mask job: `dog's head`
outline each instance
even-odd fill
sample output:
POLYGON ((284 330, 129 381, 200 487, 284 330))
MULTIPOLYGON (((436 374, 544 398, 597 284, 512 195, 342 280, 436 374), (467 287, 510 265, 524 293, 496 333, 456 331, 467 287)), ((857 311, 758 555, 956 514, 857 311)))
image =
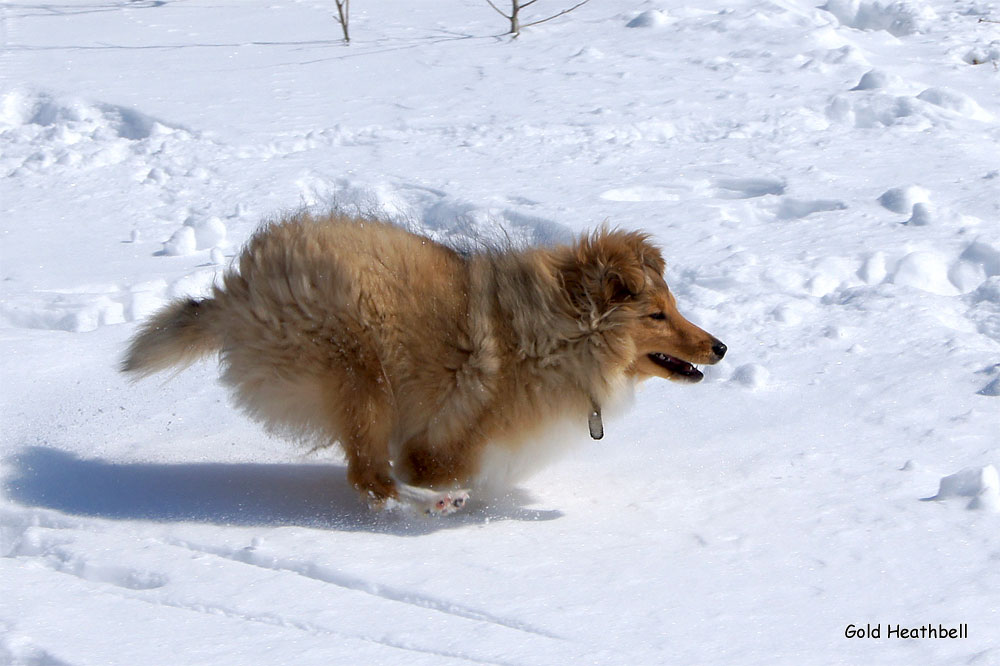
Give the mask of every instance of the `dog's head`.
POLYGON ((704 377, 695 364, 715 364, 724 357, 727 348, 722 342, 690 322, 679 313, 676 300, 663 278, 665 266, 660 250, 643 233, 602 229, 579 240, 561 266, 562 279, 574 310, 591 320, 587 323, 592 330, 627 340, 633 358, 628 359, 628 374, 640 380, 653 376, 689 383, 699 382, 704 377))

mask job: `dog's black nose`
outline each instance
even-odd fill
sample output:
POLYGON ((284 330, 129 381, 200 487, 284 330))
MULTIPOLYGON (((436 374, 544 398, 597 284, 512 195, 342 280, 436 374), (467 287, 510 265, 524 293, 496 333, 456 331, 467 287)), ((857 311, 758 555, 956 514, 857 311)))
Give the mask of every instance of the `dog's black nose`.
POLYGON ((727 351, 727 346, 722 342, 717 340, 712 347, 713 352, 720 360, 724 357, 727 351))

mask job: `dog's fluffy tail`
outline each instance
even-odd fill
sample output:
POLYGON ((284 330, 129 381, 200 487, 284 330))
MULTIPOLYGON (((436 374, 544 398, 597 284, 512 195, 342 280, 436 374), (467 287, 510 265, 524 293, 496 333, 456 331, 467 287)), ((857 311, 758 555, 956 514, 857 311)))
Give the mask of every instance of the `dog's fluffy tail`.
POLYGON ((217 304, 214 299, 196 300, 188 298, 175 300, 158 312, 146 322, 133 339, 120 368, 124 372, 132 374, 138 379, 173 366, 186 367, 201 357, 219 348, 221 344, 213 324, 217 313, 217 304))

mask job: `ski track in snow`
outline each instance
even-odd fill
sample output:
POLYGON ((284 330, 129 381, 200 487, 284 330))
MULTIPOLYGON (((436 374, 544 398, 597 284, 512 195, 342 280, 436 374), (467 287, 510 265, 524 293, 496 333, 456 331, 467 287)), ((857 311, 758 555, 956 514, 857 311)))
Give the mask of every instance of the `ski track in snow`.
POLYGON ((278 558, 258 554, 252 549, 242 549, 231 552, 222 549, 182 542, 175 544, 197 552, 207 553, 253 566, 276 571, 285 571, 350 590, 357 591, 386 600, 433 610, 451 616, 481 622, 485 622, 505 628, 553 639, 561 638, 516 620, 501 618, 484 611, 413 592, 395 588, 341 573, 313 562, 278 558))
POLYGON ((695 5, 655 1, 590 3, 560 20, 530 28, 514 43, 499 37, 488 6, 471 0, 451 8, 390 1, 357 10, 354 43, 339 45, 326 3, 249 3, 237 14, 194 1, 0 6, 0 337, 4 391, 0 432, 0 663, 13 665, 323 663, 994 663, 1000 411, 1000 33, 995 2, 839 0, 695 5), (194 368, 169 383, 127 386, 113 373, 118 353, 134 326, 173 297, 207 295, 255 227, 288 211, 337 209, 379 214, 457 248, 561 243, 601 223, 648 230, 665 247, 669 281, 685 314, 726 341, 732 352, 691 390, 650 385, 604 443, 524 484, 541 498, 516 495, 438 524, 370 517, 357 507, 340 466, 269 439, 229 410, 210 368, 194 368), (971 624, 967 642, 863 643, 842 638, 844 625, 887 622, 971 624))
POLYGON ((425 648, 412 644, 360 634, 352 634, 338 631, 314 624, 270 613, 258 614, 242 612, 223 606, 201 603, 188 603, 167 599, 148 599, 140 597, 128 596, 129 599, 137 599, 145 603, 207 615, 227 617, 242 622, 263 624, 300 631, 322 639, 333 638, 350 642, 361 641, 405 652, 424 654, 440 658, 455 659, 470 663, 485 664, 495 664, 499 666, 508 666, 513 662, 497 661, 476 657, 466 653, 454 652, 425 648))
MULTIPOLYGON (((394 649, 475 663, 494 664, 522 663, 483 654, 482 650, 450 651, 438 648, 419 638, 395 639, 378 633, 348 632, 296 617, 293 612, 254 612, 212 599, 203 593, 191 598, 178 598, 169 589, 171 581, 168 575, 112 563, 118 553, 102 553, 100 536, 92 534, 93 525, 74 521, 52 520, 45 514, 35 514, 28 525, 18 514, 0 514, 0 528, 3 532, 2 556, 24 562, 36 562, 53 571, 73 576, 87 583, 96 584, 96 593, 212 616, 220 616, 243 622, 265 624, 307 633, 313 636, 366 642, 394 649)), ((394 587, 340 572, 316 562, 261 554, 256 546, 234 549, 202 545, 169 537, 166 541, 143 539, 143 558, 150 559, 150 551, 179 549, 190 554, 211 556, 239 565, 280 575, 292 575, 332 586, 348 594, 358 592, 408 609, 429 610, 451 622, 484 624, 502 631, 511 631, 544 640, 561 640, 556 636, 515 619, 506 619, 484 611, 417 592, 394 587)), ((183 559, 183 555, 156 553, 158 558, 183 559)), ((351 600, 334 595, 331 602, 349 605, 351 600)), ((250 583, 257 575, 241 576, 250 583)), ((383 609, 382 614, 395 615, 391 609, 383 609)))

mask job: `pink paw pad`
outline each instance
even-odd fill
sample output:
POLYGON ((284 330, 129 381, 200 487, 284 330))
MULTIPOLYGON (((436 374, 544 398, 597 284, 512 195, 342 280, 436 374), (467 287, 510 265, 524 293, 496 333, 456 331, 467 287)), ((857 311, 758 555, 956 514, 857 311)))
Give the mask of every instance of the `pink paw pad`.
POLYGON ((465 490, 454 490, 437 494, 430 505, 426 507, 425 513, 435 516, 441 516, 448 515, 457 511, 465 505, 469 498, 469 492, 465 490))

